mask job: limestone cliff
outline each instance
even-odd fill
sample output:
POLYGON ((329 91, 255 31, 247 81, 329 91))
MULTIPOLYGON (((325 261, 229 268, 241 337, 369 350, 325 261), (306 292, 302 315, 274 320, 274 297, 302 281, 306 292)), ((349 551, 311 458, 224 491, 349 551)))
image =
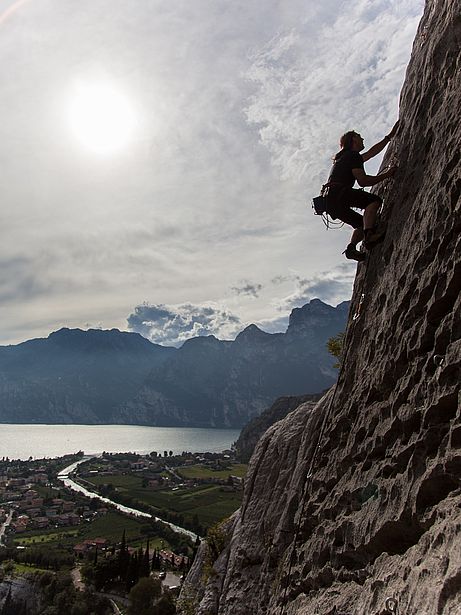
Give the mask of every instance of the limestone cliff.
POLYGON ((381 615, 399 612, 406 615, 461 614, 461 433, 460 396, 461 321, 460 302, 461 269, 460 82, 461 17, 459 1, 429 0, 420 25, 401 98, 401 127, 387 157, 399 157, 400 171, 384 190, 383 220, 389 226, 385 240, 358 269, 346 339, 346 356, 337 385, 313 409, 304 404, 265 432, 251 460, 242 508, 223 528, 219 548, 203 546, 183 590, 184 612, 200 615, 381 615))
POLYGON ((238 460, 243 463, 248 463, 260 438, 268 428, 285 417, 299 406, 307 402, 314 406, 322 396, 322 394, 317 395, 293 396, 279 398, 267 409, 244 426, 237 440, 233 446, 238 460))

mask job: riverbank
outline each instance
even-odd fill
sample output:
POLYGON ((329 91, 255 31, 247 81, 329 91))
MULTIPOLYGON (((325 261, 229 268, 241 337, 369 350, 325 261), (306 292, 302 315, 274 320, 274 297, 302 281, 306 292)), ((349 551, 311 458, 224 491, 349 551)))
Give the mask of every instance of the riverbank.
POLYGON ((100 495, 96 491, 92 491, 80 484, 70 476, 74 474, 79 465, 96 457, 94 456, 87 456, 78 461, 71 464, 58 473, 57 479, 63 482, 66 487, 89 498, 94 498, 113 507, 122 513, 136 517, 151 519, 154 521, 163 523, 173 531, 186 536, 195 542, 199 536, 193 532, 169 522, 165 521, 160 518, 147 512, 126 506, 108 498, 100 495))

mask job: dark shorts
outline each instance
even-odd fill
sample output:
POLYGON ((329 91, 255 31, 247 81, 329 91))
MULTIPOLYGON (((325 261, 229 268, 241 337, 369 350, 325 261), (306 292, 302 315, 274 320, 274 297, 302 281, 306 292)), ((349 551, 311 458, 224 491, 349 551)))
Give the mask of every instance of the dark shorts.
POLYGON ((326 197, 326 206, 327 212, 334 220, 338 219, 351 226, 355 229, 359 228, 363 228, 363 216, 352 209, 353 208, 364 209, 372 203, 376 202, 381 203, 382 199, 378 196, 362 190, 345 187, 346 188, 333 186, 328 189, 326 197))

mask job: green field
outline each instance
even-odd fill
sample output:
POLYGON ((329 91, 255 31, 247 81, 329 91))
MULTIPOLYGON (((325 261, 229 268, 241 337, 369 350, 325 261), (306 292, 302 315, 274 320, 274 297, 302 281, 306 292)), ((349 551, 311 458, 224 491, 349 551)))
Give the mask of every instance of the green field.
MULTIPOLYGON (((134 546, 147 541, 147 531, 150 527, 150 522, 137 520, 110 510, 106 515, 95 520, 69 529, 38 530, 37 532, 26 532, 15 537, 15 544, 25 546, 39 546, 43 545, 56 547, 64 550, 86 540, 100 537, 105 538, 112 542, 119 542, 124 530, 126 534, 127 543, 134 546)), ((160 546, 161 538, 149 538, 152 546, 160 546)))
POLYGON ((142 478, 137 476, 115 474, 117 475, 91 476, 90 480, 94 485, 111 484, 116 488, 119 493, 154 507, 157 516, 162 517, 162 510, 182 514, 185 518, 192 519, 196 514, 200 524, 207 527, 231 515, 241 505, 242 492, 225 492, 220 485, 203 485, 198 487, 155 490, 148 487, 142 487, 142 478))
POLYGON ((181 467, 176 469, 176 472, 183 477, 188 479, 199 478, 221 478, 226 479, 231 475, 243 478, 246 474, 248 466, 245 464, 232 464, 228 469, 216 470, 204 465, 196 465, 181 467))
POLYGON ((61 541, 78 536, 79 530, 77 529, 70 529, 66 531, 62 530, 56 531, 49 531, 46 533, 34 534, 30 532, 18 535, 15 539, 15 543, 22 546, 41 545, 45 543, 61 541))
POLYGON ((14 567, 14 571, 15 573, 20 575, 25 573, 38 572, 47 572, 47 570, 48 569, 37 566, 26 564, 22 564, 15 562, 14 567))

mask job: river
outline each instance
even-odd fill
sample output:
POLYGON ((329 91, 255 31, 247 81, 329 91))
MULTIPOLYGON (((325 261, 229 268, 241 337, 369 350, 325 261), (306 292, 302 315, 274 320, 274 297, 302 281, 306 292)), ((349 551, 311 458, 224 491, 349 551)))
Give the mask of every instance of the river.
POLYGON ((67 487, 88 497, 97 499, 103 502, 111 505, 122 512, 131 516, 148 518, 156 521, 160 521, 171 528, 175 532, 188 536, 193 541, 197 540, 197 535, 189 530, 173 524, 151 514, 120 504, 87 489, 68 477, 75 471, 79 464, 87 461, 95 456, 87 456, 73 463, 60 471, 57 477, 67 487))

